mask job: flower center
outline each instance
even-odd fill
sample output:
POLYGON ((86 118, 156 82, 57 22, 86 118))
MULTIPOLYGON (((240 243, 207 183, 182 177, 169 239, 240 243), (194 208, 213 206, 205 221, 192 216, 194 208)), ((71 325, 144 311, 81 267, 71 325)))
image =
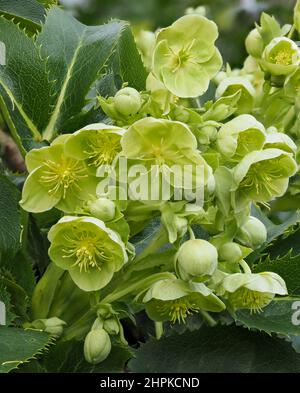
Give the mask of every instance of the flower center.
POLYGON ((262 190, 268 188, 272 191, 277 192, 276 185, 273 183, 276 178, 282 177, 281 169, 279 160, 273 160, 275 161, 269 164, 266 161, 257 163, 251 166, 247 174, 240 184, 240 188, 256 188, 256 194, 259 195, 262 190))
POLYGON ((292 54, 290 50, 286 49, 282 49, 276 53, 271 57, 272 62, 276 64, 283 65, 291 65, 292 63, 292 54))
POLYGON ((174 56, 173 61, 173 73, 176 73, 179 69, 184 67, 188 62, 196 64, 197 63, 196 58, 191 52, 192 47, 194 46, 195 40, 194 38, 191 43, 188 44, 179 50, 177 54, 173 51, 174 56))
POLYGON ((84 166, 78 161, 74 160, 70 158, 63 158, 61 162, 55 162, 51 160, 48 160, 44 163, 45 169, 41 178, 41 183, 45 185, 49 189, 48 194, 53 196, 62 194, 62 196, 65 200, 66 196, 66 193, 71 186, 75 186, 79 191, 80 189, 78 181, 86 177, 85 170, 84 166))
POLYGON ((250 309, 251 313, 257 313, 261 312, 263 307, 267 306, 272 300, 275 294, 262 292, 252 291, 244 287, 241 287, 235 292, 229 295, 229 300, 233 307, 237 309, 242 308, 250 309))
POLYGON ((82 271, 87 272, 91 268, 96 268, 100 271, 102 264, 110 261, 110 256, 106 255, 105 250, 99 243, 99 239, 91 234, 86 232, 82 232, 82 233, 72 238, 66 235, 65 239, 68 245, 68 247, 62 250, 64 254, 63 257, 66 258, 71 258, 76 259, 72 266, 73 267, 78 266, 81 273, 82 271))
POLYGON ((105 164, 111 164, 117 155, 121 151, 120 140, 120 136, 112 134, 103 135, 99 134, 96 138, 91 139, 88 144, 87 149, 83 152, 86 154, 89 161, 89 166, 93 166, 98 167, 105 164))
POLYGON ((178 299, 169 301, 161 301, 158 307, 158 311, 163 314, 168 316, 171 322, 175 323, 176 321, 185 323, 187 316, 199 311, 199 309, 196 304, 191 301, 186 297, 183 297, 178 299))

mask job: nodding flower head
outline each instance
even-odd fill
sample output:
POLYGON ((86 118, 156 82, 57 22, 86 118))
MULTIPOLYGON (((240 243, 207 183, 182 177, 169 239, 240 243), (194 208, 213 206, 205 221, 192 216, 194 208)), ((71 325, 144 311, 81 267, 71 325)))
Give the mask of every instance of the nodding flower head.
POLYGON ((222 311, 225 307, 222 301, 216 296, 202 283, 198 283, 186 282, 176 278, 157 281, 151 286, 143 298, 143 302, 146 306, 146 311, 149 317, 156 321, 184 322, 189 315, 196 313, 202 310, 217 312, 222 311))
POLYGON ((274 197, 283 195, 288 186, 289 178, 295 174, 297 170, 297 165, 291 154, 279 149, 267 149, 259 151, 254 151, 246 155, 233 170, 233 174, 235 185, 233 191, 236 191, 236 204, 241 203, 243 206, 244 201, 252 200, 258 202, 267 203, 274 197))
POLYGON ((103 288, 111 279, 116 271, 120 270, 127 261, 127 256, 124 244, 116 233, 106 227, 104 223, 98 219, 90 217, 70 217, 66 216, 55 225, 51 229, 48 236, 51 243, 49 251, 49 255, 52 261, 58 266, 65 270, 68 270, 71 277, 78 287, 86 291, 94 291, 103 288))
POLYGON ((259 312, 272 301, 276 294, 279 295, 287 295, 287 289, 284 281, 280 276, 275 273, 269 272, 265 272, 261 273, 236 273, 225 277, 222 283, 222 286, 225 291, 224 297, 228 299, 229 302, 234 309, 249 309, 253 312, 259 312))
POLYGON ((183 97, 196 97, 203 94, 208 88, 210 80, 215 76, 222 66, 222 59, 218 50, 214 45, 218 35, 217 27, 215 23, 200 15, 193 14, 184 16, 178 20, 169 27, 162 29, 158 34, 156 40, 156 44, 153 56, 153 71, 156 77, 163 82, 167 89, 176 96, 183 97))

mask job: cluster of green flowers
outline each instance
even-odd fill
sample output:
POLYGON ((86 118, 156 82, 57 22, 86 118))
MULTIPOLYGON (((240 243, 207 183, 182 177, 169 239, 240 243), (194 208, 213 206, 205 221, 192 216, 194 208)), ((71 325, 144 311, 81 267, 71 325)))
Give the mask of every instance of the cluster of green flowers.
POLYGON ((29 173, 23 190, 22 208, 36 214, 56 208, 65 215, 51 229, 48 236, 50 243, 49 256, 56 270, 45 272, 50 285, 66 282, 70 293, 69 299, 61 288, 48 313, 40 312, 39 296, 47 285, 42 281, 35 294, 35 325, 51 327, 58 321, 55 332, 70 338, 85 338, 84 353, 88 362, 99 363, 110 353, 112 339, 126 343, 120 320, 137 310, 145 309, 149 317, 157 323, 166 321, 183 322, 191 313, 217 313, 227 309, 233 313, 240 308, 258 312, 270 303, 275 296, 287 294, 285 282, 279 275, 269 272, 253 273, 244 259, 266 242, 268 234, 264 224, 250 213, 253 204, 266 205, 287 192, 290 178, 297 173, 299 156, 300 50, 292 38, 295 30, 289 26, 280 27, 274 18, 263 14, 259 25, 247 36, 246 45, 249 55, 242 70, 222 70, 222 58, 215 44, 218 34, 217 25, 196 11, 189 10, 188 14, 157 33, 144 32, 140 48, 149 74, 145 91, 140 92, 126 85, 113 97, 99 97, 99 104, 107 117, 106 124, 92 124, 74 133, 60 136, 47 147, 30 151, 25 159, 29 173), (155 176, 167 178, 171 188, 171 197, 142 200, 111 198, 111 190, 122 186, 119 176, 123 169, 119 158, 125 158, 128 163, 127 172, 134 165, 143 165, 148 173, 153 165, 158 169, 155 176), (203 189, 203 205, 186 198, 176 199, 176 177, 172 165, 188 168, 192 174, 192 191, 197 193, 195 167, 202 166, 201 183, 203 189), (129 239, 141 231, 153 217, 160 217, 161 227, 153 242, 137 256, 129 239), (215 99, 204 103, 201 97, 215 83, 215 99), (208 236, 204 239, 196 237, 192 229, 200 226, 208 236), (158 251, 167 244, 172 253, 171 259, 158 251), (108 179, 106 193, 98 187, 103 178, 108 179), (117 178, 112 179, 111 168, 119 168, 117 178), (103 175, 103 167, 110 169, 103 175), (73 316, 67 308, 74 309, 73 316))

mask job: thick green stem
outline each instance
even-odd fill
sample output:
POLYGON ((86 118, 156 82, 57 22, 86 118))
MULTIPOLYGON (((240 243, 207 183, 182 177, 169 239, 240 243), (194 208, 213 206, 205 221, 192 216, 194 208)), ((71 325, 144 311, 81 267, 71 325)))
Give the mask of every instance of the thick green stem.
POLYGON ((200 312, 205 321, 207 322, 209 326, 213 327, 217 325, 217 323, 211 316, 208 312, 201 310, 200 312))
POLYGON ((125 287, 118 288, 117 290, 113 292, 108 295, 103 299, 102 299, 101 303, 111 303, 133 292, 137 292, 137 291, 145 289, 145 290, 153 283, 159 280, 171 278, 175 277, 170 273, 166 272, 164 273, 158 273, 146 278, 146 279, 135 282, 130 285, 130 283, 127 283, 125 287))
POLYGON ((157 340, 159 340, 162 336, 164 331, 163 327, 163 323, 161 322, 155 322, 155 331, 157 340))
POLYGON ((241 260, 239 263, 242 268, 244 271, 244 273, 250 273, 251 275, 251 270, 247 263, 246 264, 245 260, 241 260))

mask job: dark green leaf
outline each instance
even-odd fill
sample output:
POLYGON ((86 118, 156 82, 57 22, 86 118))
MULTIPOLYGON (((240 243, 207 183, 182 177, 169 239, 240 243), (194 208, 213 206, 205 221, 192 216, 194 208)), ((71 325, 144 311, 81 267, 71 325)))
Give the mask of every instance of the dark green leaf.
POLYGON ((163 372, 182 373, 186 372, 193 373, 206 373, 210 372, 225 373, 231 372, 244 373, 261 373, 265 372, 280 373, 287 372, 300 373, 300 355, 296 354, 290 344, 278 338, 273 338, 261 333, 250 332, 246 329, 233 326, 218 326, 213 328, 203 327, 197 331, 185 333, 181 335, 175 334, 168 337, 164 337, 158 341, 154 339, 143 345, 136 352, 135 358, 129 362, 129 369, 134 372, 145 372, 152 373, 163 372))
POLYGON ((41 45, 41 54, 44 59, 47 59, 47 68, 49 72, 49 78, 52 82, 51 96, 52 98, 52 110, 47 123, 44 129, 44 135, 45 139, 51 139, 56 132, 64 131, 64 126, 65 122, 80 112, 86 104, 86 97, 91 87, 107 65, 117 45, 123 30, 126 25, 125 22, 116 21, 100 26, 89 27, 82 24, 62 10, 56 7, 52 7, 48 14, 43 28, 37 39, 37 45, 41 45))
POLYGON ((8 265, 12 258, 19 248, 21 228, 20 211, 18 202, 20 197, 20 193, 17 189, 5 176, 0 174, 0 261, 1 265, 8 265))
POLYGON ((41 23, 44 21, 45 15, 45 9, 41 2, 34 0, 26 0, 26 7, 23 2, 19 0, 0 0, 0 14, 7 18, 12 19, 16 23, 20 23, 21 26, 27 29, 32 32, 36 32, 41 27, 41 23))
POLYGON ((0 327, 0 373, 6 373, 16 368, 20 364, 26 362, 39 354, 51 344, 51 340, 48 334, 39 331, 31 330, 26 330, 15 328, 0 327))
POLYGON ((292 323, 292 315, 296 311, 292 309, 292 305, 295 301, 299 301, 300 299, 296 298, 291 298, 287 297, 285 298, 280 298, 276 299, 270 303, 267 307, 265 307, 261 313, 252 313, 248 310, 241 310, 236 313, 236 320, 242 322, 245 326, 249 328, 253 328, 264 331, 268 333, 274 332, 280 334, 290 335, 291 334, 296 335, 300 335, 300 326, 292 323))
POLYGON ((300 254, 296 256, 292 256, 290 252, 284 256, 277 258, 273 260, 268 257, 263 261, 259 263, 254 266, 254 272, 258 272, 269 271, 274 272, 278 274, 285 280, 287 287, 289 295, 300 295, 300 254))
POLYGON ((103 373, 122 372, 128 360, 132 357, 132 353, 128 347, 118 346, 113 346, 110 354, 105 361, 97 365, 91 365, 85 361, 83 353, 83 342, 73 341, 69 341, 67 342, 60 342, 54 347, 52 347, 48 354, 43 358, 41 364, 48 372, 59 373, 103 373))
POLYGON ((124 30, 120 39, 118 43, 117 49, 113 57, 112 65, 115 77, 119 76, 123 83, 127 82, 129 86, 134 88, 140 91, 145 90, 146 86, 146 79, 148 74, 144 66, 139 53, 136 46, 132 32, 130 26, 127 25, 124 30))

